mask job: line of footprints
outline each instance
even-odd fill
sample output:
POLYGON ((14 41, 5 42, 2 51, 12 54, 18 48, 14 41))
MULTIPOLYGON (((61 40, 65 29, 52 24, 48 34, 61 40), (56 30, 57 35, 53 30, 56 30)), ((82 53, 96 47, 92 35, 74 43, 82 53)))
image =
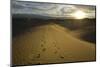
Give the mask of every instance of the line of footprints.
MULTIPOLYGON (((47 50, 44 46, 44 44, 47 42, 42 40, 40 41, 44 42, 41 44, 42 50, 44 52, 47 50)), ((35 58, 39 59, 41 56, 41 54, 37 54, 35 58)), ((55 48, 59 50, 59 49, 61 49, 56 46, 56 42, 53 42, 55 48)), ((59 54, 60 53, 56 50, 55 49, 54 54, 58 54, 57 53, 59 54)), ((61 56, 60 54, 59 58, 64 59, 64 56, 61 56)), ((34 61, 34 57, 33 59, 30 60, 34 61)), ((39 64, 41 63, 36 63, 39 64)), ((31 63, 32 63, 32 62, 31 61, 31 63)))

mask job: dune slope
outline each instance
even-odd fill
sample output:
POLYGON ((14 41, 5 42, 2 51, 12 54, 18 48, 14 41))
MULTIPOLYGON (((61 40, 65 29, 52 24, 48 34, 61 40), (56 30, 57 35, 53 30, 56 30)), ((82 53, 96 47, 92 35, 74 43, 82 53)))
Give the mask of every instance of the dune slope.
POLYGON ((14 38, 13 37, 12 46, 12 57, 13 65, 18 65, 35 64, 39 64, 54 63, 67 62, 84 61, 94 61, 95 59, 95 46, 94 44, 79 40, 74 37, 71 36, 67 30, 60 26, 56 24, 46 24, 48 25, 43 25, 38 27, 38 26, 34 28, 34 27, 30 29, 30 32, 27 31, 20 35, 14 38))

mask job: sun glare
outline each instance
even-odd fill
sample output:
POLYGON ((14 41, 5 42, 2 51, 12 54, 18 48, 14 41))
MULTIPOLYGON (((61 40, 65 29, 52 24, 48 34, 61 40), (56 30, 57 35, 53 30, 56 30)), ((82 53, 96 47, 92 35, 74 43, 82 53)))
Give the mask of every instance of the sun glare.
POLYGON ((82 11, 81 12, 80 10, 75 12, 71 15, 76 19, 82 19, 86 18, 86 13, 82 11))

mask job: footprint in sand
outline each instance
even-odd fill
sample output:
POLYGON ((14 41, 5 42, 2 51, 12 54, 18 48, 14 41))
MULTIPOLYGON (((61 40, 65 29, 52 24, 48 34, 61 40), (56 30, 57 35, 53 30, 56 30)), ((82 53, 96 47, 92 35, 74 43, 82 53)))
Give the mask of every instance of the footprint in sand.
POLYGON ((44 45, 46 42, 46 40, 45 42, 42 38, 41 41, 44 45))
POLYGON ((57 51, 53 52, 56 54, 57 54, 57 51))
POLYGON ((42 47, 45 45, 41 44, 41 48, 42 47))
POLYGON ((36 58, 40 58, 40 54, 39 53, 36 57, 36 58))
POLYGON ((43 52, 46 51, 46 48, 43 48, 42 50, 43 52))
POLYGON ((59 57, 62 59, 64 59, 64 57, 62 56, 59 57))

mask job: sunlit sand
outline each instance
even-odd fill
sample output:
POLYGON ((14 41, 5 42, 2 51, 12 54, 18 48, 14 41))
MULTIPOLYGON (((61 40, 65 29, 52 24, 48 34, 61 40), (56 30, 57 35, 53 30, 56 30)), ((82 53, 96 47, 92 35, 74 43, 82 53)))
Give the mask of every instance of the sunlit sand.
POLYGON ((18 65, 35 64, 40 64, 53 63, 68 62, 85 61, 94 61, 95 59, 95 44, 84 41, 83 41, 72 36, 71 35, 69 30, 57 24, 46 24, 48 25, 43 25, 31 28, 30 31, 27 31, 20 35, 14 38, 13 37, 12 46, 12 55, 13 63, 14 65, 18 65))

